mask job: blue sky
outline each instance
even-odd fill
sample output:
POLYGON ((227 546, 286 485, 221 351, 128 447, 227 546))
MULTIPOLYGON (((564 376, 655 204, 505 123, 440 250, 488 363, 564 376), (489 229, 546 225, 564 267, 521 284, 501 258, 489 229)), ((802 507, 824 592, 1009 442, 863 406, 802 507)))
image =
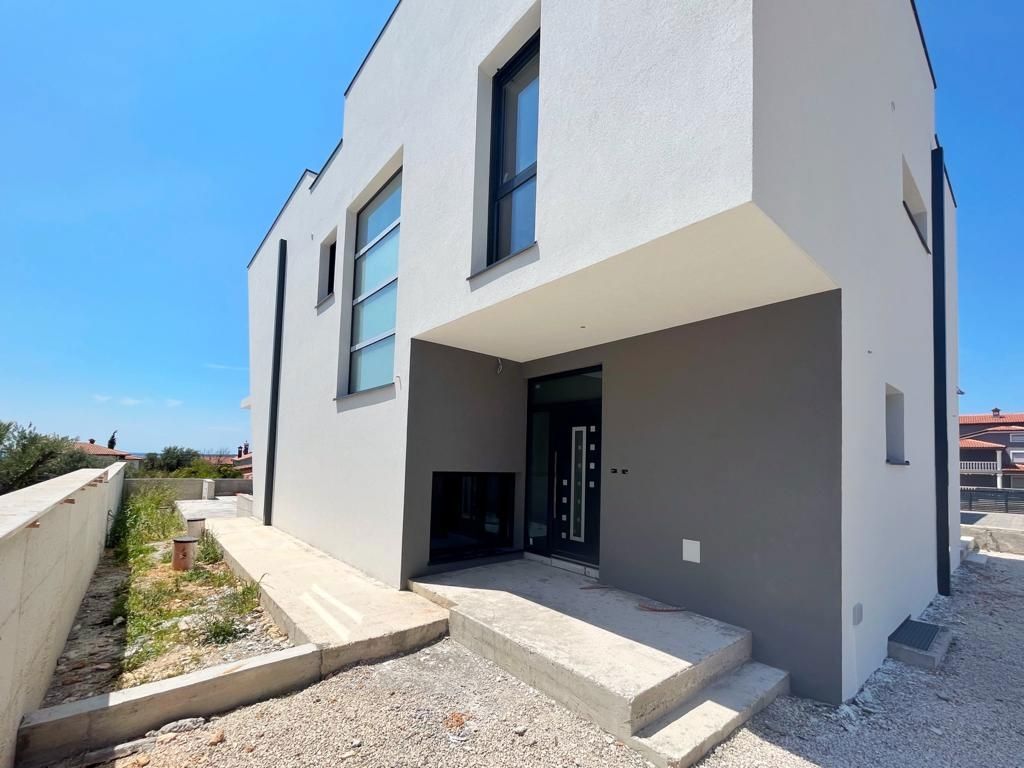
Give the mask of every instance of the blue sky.
POLYGON ((250 435, 248 415, 238 404, 248 392, 246 264, 303 167, 319 168, 341 135, 343 91, 391 10, 391 1, 253 3, 229 2, 0 2, 0 228, 4 241, 0 267, 0 418, 34 423, 43 430, 104 440, 118 428, 121 448, 144 451, 178 443, 201 449, 233 448, 250 435))
POLYGON ((1006 411, 1024 411, 1024 361, 1017 315, 1016 285, 1024 284, 1024 255, 1017 230, 1024 216, 1024 49, 1019 38, 1024 25, 1024 4, 1010 0, 973 0, 964 3, 947 0, 919 0, 918 5, 937 80, 937 126, 958 204, 958 236, 960 295, 960 386, 966 393, 960 400, 961 413, 982 412, 997 406, 1006 411))
MULTIPOLYGON (((248 393, 245 265, 303 167, 319 168, 341 134, 344 89, 392 8, 392 0, 267 3, 0 2, 0 105, 0 234, 0 418, 34 422, 40 429, 105 440, 114 428, 129 450, 151 450, 178 443, 204 450, 231 449, 249 436, 248 415, 238 403, 248 393)), ((919 7, 938 81, 938 125, 959 204, 962 411, 1024 410, 1024 356, 1017 353, 1015 285, 1024 283, 1024 262, 1017 246, 1022 207, 1024 100, 1019 32, 1024 26, 1024 6, 1009 0, 920 0, 919 7)))

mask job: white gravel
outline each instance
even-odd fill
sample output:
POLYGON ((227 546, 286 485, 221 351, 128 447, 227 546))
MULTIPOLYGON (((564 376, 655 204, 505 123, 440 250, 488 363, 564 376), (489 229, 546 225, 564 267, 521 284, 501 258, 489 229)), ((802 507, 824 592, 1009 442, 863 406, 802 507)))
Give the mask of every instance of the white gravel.
MULTIPOLYGON (((190 767, 207 766, 517 766, 644 766, 645 761, 602 731, 449 640, 445 640, 419 653, 375 665, 356 667, 294 695, 240 709, 191 732, 164 737, 142 754, 118 760, 116 766, 190 767)), ((952 628, 955 636, 944 666, 933 673, 889 661, 871 677, 855 701, 838 708, 789 697, 778 700, 701 763, 703 768, 779 767, 905 768, 920 766, 1024 766, 1024 556, 997 555, 984 566, 965 564, 954 578, 954 597, 936 599, 927 616, 952 628)))
POLYGON ((700 763, 702 768, 805 767, 915 768, 919 766, 982 766, 996 768, 1024 766, 1024 564, 1024 556, 989 554, 988 565, 964 564, 954 575, 952 597, 937 597, 924 616, 953 630, 954 639, 943 665, 936 671, 926 671, 889 660, 870 678, 854 701, 837 709, 790 697, 778 700, 700 763))

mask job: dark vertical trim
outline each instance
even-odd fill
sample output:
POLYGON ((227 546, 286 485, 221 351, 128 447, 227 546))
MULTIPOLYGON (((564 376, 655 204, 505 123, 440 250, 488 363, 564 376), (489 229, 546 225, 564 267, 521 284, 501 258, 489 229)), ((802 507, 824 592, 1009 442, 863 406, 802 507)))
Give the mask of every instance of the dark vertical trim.
POLYGON ((287 254, 287 241, 281 238, 279 246, 273 344, 268 423, 267 454, 265 472, 263 519, 264 525, 272 525, 273 500, 276 462, 277 434, 283 326, 283 319, 287 254))
POLYGON ((947 364, 945 221, 945 182, 943 148, 937 146, 932 152, 932 270, 933 326, 934 401, 935 457, 936 529, 936 560, 938 593, 950 596, 949 477, 948 415, 947 410, 947 364))

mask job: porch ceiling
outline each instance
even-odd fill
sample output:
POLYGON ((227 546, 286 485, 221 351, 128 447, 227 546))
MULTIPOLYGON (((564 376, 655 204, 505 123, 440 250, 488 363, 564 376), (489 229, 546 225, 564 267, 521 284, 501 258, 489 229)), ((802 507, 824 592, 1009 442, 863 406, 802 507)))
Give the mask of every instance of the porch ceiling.
POLYGON ((754 204, 748 203, 633 249, 420 334, 416 338, 523 362, 829 290, 838 286, 754 204))

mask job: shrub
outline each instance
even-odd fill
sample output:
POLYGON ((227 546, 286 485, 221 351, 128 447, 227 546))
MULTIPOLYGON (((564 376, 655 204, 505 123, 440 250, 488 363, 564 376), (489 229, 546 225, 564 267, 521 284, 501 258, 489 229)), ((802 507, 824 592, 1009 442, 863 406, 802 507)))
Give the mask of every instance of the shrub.
POLYGON ((58 435, 44 435, 36 431, 31 423, 23 427, 14 422, 0 421, 0 495, 41 482, 77 469, 89 466, 89 457, 75 446, 70 438, 58 435))
POLYGON ((216 616, 207 619, 203 626, 203 637, 205 642, 212 644, 224 644, 233 641, 244 634, 242 629, 238 625, 232 617, 216 616))
POLYGON ((259 605, 261 590, 259 582, 247 582, 227 593, 222 599, 222 605, 229 612, 239 616, 248 614, 256 609, 259 605))
POLYGON ((223 558, 223 552, 213 535, 208 531, 204 531, 199 539, 197 547, 197 558, 201 563, 210 564, 220 562, 223 558))
POLYGON ((174 505, 174 492, 165 486, 154 486, 137 492, 126 499, 115 517, 111 532, 111 542, 119 561, 142 567, 153 550, 152 542, 164 540, 181 531, 183 527, 181 518, 174 505))

